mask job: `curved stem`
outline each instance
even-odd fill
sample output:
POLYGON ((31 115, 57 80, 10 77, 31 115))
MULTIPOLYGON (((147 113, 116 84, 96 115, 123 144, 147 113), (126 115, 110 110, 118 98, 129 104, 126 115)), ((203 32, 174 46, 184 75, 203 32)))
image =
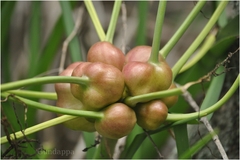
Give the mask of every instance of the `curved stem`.
POLYGON ((146 94, 130 97, 127 97, 124 101, 124 103, 128 105, 128 106, 135 107, 137 103, 142 102, 146 102, 151 100, 158 99, 165 97, 176 95, 179 95, 183 93, 181 88, 174 88, 176 89, 172 89, 156 92, 154 92, 146 94))
POLYGON ((164 18, 166 7, 166 5, 167 1, 159 1, 158 11, 157 14, 155 28, 153 37, 152 48, 151 54, 149 60, 150 63, 156 63, 154 64, 158 63, 158 57, 160 46, 161 37, 162 33, 162 30, 164 18))
MULTIPOLYGON (((192 113, 186 114, 168 114, 166 121, 184 121, 184 120, 196 118, 205 116, 217 110, 218 109, 232 96, 239 86, 239 74, 238 76, 233 84, 227 93, 216 103, 210 107, 206 109, 199 112, 192 113)), ((29 135, 30 134, 41 130, 52 126, 58 124, 59 124, 78 117, 74 116, 64 115, 57 118, 42 123, 26 129, 24 132, 25 135, 29 135)), ((19 138, 23 137, 23 135, 21 131, 15 133, 17 138, 19 138)), ((1 137, 1 144, 6 143, 7 141, 6 135, 5 137, 1 137)), ((12 133, 10 136, 10 137, 14 137, 12 133)))
POLYGON ((32 85, 48 84, 51 83, 74 83, 78 84, 87 85, 89 82, 90 81, 88 77, 80 77, 62 76, 48 76, 46 77, 39 77, 22 80, 17 81, 13 82, 6 83, 1 85, 1 92, 4 92, 8 90, 16 89, 27 86, 32 85))
POLYGON ((239 86, 239 74, 238 76, 233 84, 227 93, 216 103, 210 107, 206 109, 199 112, 190 113, 186 114, 168 114, 166 121, 178 121, 186 119, 197 118, 203 117, 217 110, 218 109, 232 96, 239 86))
POLYGON ((17 102, 22 101, 19 103, 24 103, 28 106, 35 108, 44 110, 56 113, 69 115, 85 117, 92 118, 96 119, 103 118, 103 113, 101 112, 88 111, 82 110, 78 110, 62 108, 45 104, 44 104, 37 102, 24 98, 17 96, 12 97, 10 96, 6 93, 2 93, 1 97, 7 98, 11 100, 15 100, 15 102, 17 98, 18 101, 17 102))
POLYGON ((6 92, 12 94, 27 98, 37 98, 42 99, 57 100, 57 94, 54 92, 46 92, 36 91, 20 90, 10 90, 6 92))
POLYGON ((106 36, 102 26, 100 22, 97 13, 96 15, 96 11, 93 5, 91 0, 84 0, 85 5, 91 18, 96 30, 100 40, 103 41, 104 41, 104 40, 106 36))
POLYGON ((194 8, 188 15, 187 17, 182 24, 171 38, 159 52, 159 53, 163 55, 163 56, 165 59, 171 50, 179 40, 182 36, 193 21, 200 11, 207 1, 198 1, 198 2, 194 8))
POLYGON ((110 22, 107 33, 105 40, 106 41, 110 42, 111 43, 113 42, 113 38, 117 22, 119 14, 119 13, 121 6, 122 1, 121 0, 117 0, 114 2, 114 6, 113 11, 112 13, 110 22))
MULTIPOLYGON (((64 115, 59 117, 58 117, 47 121, 33 126, 25 129, 24 132, 24 136, 22 132, 23 131, 19 131, 13 134, 10 134, 11 139, 14 139, 14 134, 15 134, 17 139, 24 137, 25 134, 25 136, 39 131, 50 127, 67 121, 71 120, 75 118, 77 118, 77 116, 64 115)), ((2 137, 1 138, 1 144, 7 143, 8 141, 6 136, 2 137)))
POLYGON ((216 37, 215 37, 217 33, 217 31, 215 30, 212 32, 211 32, 207 38, 204 43, 199 50, 199 51, 196 56, 194 56, 192 60, 183 66, 181 70, 178 72, 181 73, 189 69, 190 68, 200 60, 208 51, 212 46, 214 43, 216 39, 216 37))
POLYGON ((211 18, 204 28, 195 40, 183 55, 173 67, 172 69, 173 73, 173 80, 174 80, 176 76, 179 72, 183 66, 187 61, 189 58, 194 52, 197 48, 202 42, 216 22, 224 9, 228 3, 228 1, 221 1, 221 2, 218 7, 215 11, 211 18))

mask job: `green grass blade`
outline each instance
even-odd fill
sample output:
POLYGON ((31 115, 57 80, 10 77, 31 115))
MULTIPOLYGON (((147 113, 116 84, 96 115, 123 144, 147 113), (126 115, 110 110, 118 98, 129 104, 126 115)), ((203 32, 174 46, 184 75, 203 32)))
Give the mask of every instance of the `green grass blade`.
POLYGON ((216 130, 206 135, 192 146, 189 150, 185 152, 180 155, 180 159, 190 159, 192 155, 194 155, 196 153, 206 145, 212 138, 213 137, 217 134, 215 133, 219 131, 217 131, 216 130))
POLYGON ((1 56, 1 81, 4 82, 2 83, 11 81, 11 76, 10 63, 9 45, 8 41, 9 35, 8 37, 11 20, 11 19, 15 6, 16 2, 14 1, 4 1, 6 2, 1 1, 1 54, 0 52, 1 56))
POLYGON ((105 41, 107 41, 111 43, 113 42, 113 39, 116 26, 118 19, 119 13, 121 6, 122 1, 120 0, 116 0, 114 3, 113 11, 112 13, 110 22, 106 36, 105 41))
POLYGON ((45 46, 44 47, 42 53, 40 57, 40 62, 42 62, 45 64, 40 66, 42 67, 38 67, 37 75, 38 74, 45 72, 49 69, 53 62, 56 54, 60 46, 63 35, 64 30, 63 23, 63 19, 61 15, 55 24, 54 28, 52 29, 51 34, 50 34, 45 46))
MULTIPOLYGON (((61 1, 58 3, 60 3, 62 10, 64 24, 66 35, 69 36, 74 28, 74 23, 72 15, 72 11, 71 9, 70 2, 68 1, 61 1)), ((79 41, 76 36, 75 36, 69 44, 69 47, 71 58, 73 62, 80 61, 82 60, 82 53, 81 55, 80 45, 79 41)))
MULTIPOLYGON (((82 132, 83 133, 83 137, 85 141, 86 147, 88 147, 92 146, 95 142, 95 135, 94 133, 82 132)), ((86 159, 92 159, 94 154, 96 151, 96 147, 92 147, 94 148, 89 149, 86 154, 86 159)))
POLYGON ((134 155, 138 149, 141 145, 144 140, 145 140, 146 136, 146 134, 140 134, 136 135, 136 136, 127 150, 127 151, 124 157, 126 159, 131 159, 134 155))
POLYGON ((4 4, 2 4, 3 3, 1 0, 1 4, 2 5, 1 8, 2 6, 1 15, 1 43, 3 48, 3 44, 5 44, 6 43, 7 35, 9 32, 8 32, 10 27, 9 27, 10 25, 11 17, 15 7, 16 1, 8 1, 4 2, 4 4))
POLYGON ((33 1, 31 5, 32 5, 31 19, 30 28, 29 47, 30 47, 29 62, 29 66, 28 77, 32 77, 36 75, 36 73, 37 65, 36 65, 39 60, 40 52, 41 54, 40 48, 41 40, 40 42, 41 34, 41 28, 40 30, 41 24, 41 19, 40 21, 41 15, 41 2, 39 1, 33 1))
MULTIPOLYGON (((215 77, 212 81, 209 88, 208 89, 207 93, 202 103, 200 108, 202 109, 200 110, 203 110, 216 103, 218 100, 223 86, 225 77, 226 74, 222 74, 222 75, 215 77)), ((220 67, 217 71, 217 73, 220 73, 224 71, 223 68, 224 67, 220 67)), ((207 116, 207 117, 209 121, 212 116, 212 113, 207 116)))
POLYGON ((175 136, 176 143, 178 155, 178 157, 184 153, 189 150, 189 142, 187 129, 187 125, 186 123, 184 124, 178 125, 173 127, 174 132, 175 136))

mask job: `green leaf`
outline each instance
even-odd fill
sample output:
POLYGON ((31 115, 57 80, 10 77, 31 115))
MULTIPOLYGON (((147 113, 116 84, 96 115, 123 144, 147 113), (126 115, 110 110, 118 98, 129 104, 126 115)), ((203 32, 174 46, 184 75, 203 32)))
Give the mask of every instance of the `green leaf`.
MULTIPOLYGON (((88 147, 94 144, 95 134, 93 133, 85 132, 81 132, 83 133, 83 137, 85 141, 86 147, 88 147)), ((94 148, 90 148, 87 152, 86 157, 86 159, 92 159, 94 154, 96 151, 96 147, 92 147, 94 148)))
POLYGON ((174 132, 175 136, 176 143, 178 155, 178 157, 184 153, 189 150, 189 142, 187 129, 187 125, 186 123, 184 124, 178 125, 173 127, 174 132))
MULTIPOLYGON (((211 106, 217 102, 219 98, 224 82, 225 76, 225 74, 223 74, 214 78, 213 79, 211 83, 209 88, 208 89, 207 93, 200 108, 202 109, 200 110, 203 110, 211 106)), ((219 73, 223 71, 223 69, 221 66, 217 71, 217 73, 219 73)), ((212 116, 212 114, 209 114, 207 117, 209 121, 212 116)))
POLYGON ((190 159, 192 155, 194 155, 196 153, 206 145, 212 138, 212 137, 216 135, 216 132, 219 132, 216 130, 206 135, 192 146, 190 149, 180 155, 180 159, 190 159))
POLYGON ((28 77, 32 77, 36 75, 36 70, 38 65, 36 65, 39 60, 40 52, 41 54, 40 48, 40 44, 41 32, 40 28, 41 24, 40 18, 41 10, 41 2, 39 1, 33 1, 32 4, 32 8, 31 17, 30 22, 31 20, 30 27, 30 33, 29 42, 30 48, 29 61, 29 66, 28 77))
POLYGON ((5 44, 8 37, 7 35, 8 35, 10 27, 9 27, 10 25, 11 17, 15 7, 16 1, 7 1, 3 3, 3 1, 1 1, 1 25, 2 23, 1 28, 1 43, 3 48, 3 44, 5 44))
POLYGON ((145 140, 146 136, 146 134, 139 134, 137 135, 136 135, 134 139, 127 150, 127 151, 124 157, 126 159, 131 159, 134 155, 138 149, 141 145, 144 140, 145 140))

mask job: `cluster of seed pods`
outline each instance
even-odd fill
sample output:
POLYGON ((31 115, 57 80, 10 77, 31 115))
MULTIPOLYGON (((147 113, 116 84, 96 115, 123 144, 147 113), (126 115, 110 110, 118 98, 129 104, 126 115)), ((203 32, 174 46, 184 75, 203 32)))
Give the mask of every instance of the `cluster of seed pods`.
POLYGON ((172 82, 172 73, 171 69, 163 58, 159 53, 158 64, 149 63, 149 59, 151 54, 151 46, 138 46, 129 51, 125 57, 122 51, 109 42, 103 41, 94 44, 89 50, 87 56, 87 62, 75 62, 68 66, 60 75, 64 76, 85 77, 90 81, 85 84, 55 83, 55 89, 58 97, 57 102, 58 107, 82 110, 102 112, 104 116, 102 119, 89 119, 82 117, 66 122, 65 125, 69 128, 75 130, 80 130, 90 132, 96 131, 103 136, 112 139, 118 139, 129 134, 137 123, 138 125, 147 130, 155 130, 165 121, 168 113, 168 109, 175 104, 178 98, 177 96, 173 96, 138 104, 131 108, 124 103, 124 98, 127 96, 135 96, 169 89, 177 87, 172 82))

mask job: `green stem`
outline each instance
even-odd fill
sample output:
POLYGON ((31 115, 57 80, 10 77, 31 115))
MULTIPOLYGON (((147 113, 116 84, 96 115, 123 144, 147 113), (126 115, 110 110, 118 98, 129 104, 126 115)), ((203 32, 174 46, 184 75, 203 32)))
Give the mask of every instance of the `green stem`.
POLYGON ((113 11, 112 13, 110 22, 107 33, 105 40, 106 41, 110 42, 111 43, 113 42, 113 38, 117 22, 119 14, 119 13, 121 6, 122 0, 116 0, 114 4, 113 11))
POLYGON ((191 61, 184 65, 180 71, 178 72, 181 73, 189 69, 190 68, 200 60, 208 51, 212 46, 214 43, 216 39, 216 35, 217 31, 215 29, 213 33, 212 31, 206 39, 204 43, 199 50, 196 56, 195 55, 193 59, 191 59, 191 61))
POLYGON ((159 52, 159 53, 163 55, 163 56, 165 59, 171 50, 179 40, 182 36, 193 21, 200 11, 207 1, 199 1, 194 8, 188 15, 187 17, 182 24, 178 29, 167 43, 159 52))
POLYGON ((103 41, 104 41, 104 40, 106 36, 102 26, 100 22, 97 13, 96 15, 96 11, 93 5, 91 0, 84 0, 85 5, 91 18, 96 30, 100 40, 103 41))
POLYGON ((8 93, 23 97, 28 98, 37 98, 42 99, 57 100, 57 94, 54 92, 48 92, 36 91, 20 90, 10 90, 6 92, 8 92, 8 93))
MULTIPOLYGON (((233 84, 227 93, 216 103, 210 107, 206 109, 199 112, 192 113, 186 114, 168 114, 167 121, 184 121, 184 120, 196 118, 205 116, 217 110, 218 109, 232 96, 239 86, 239 74, 238 76, 233 84)), ((29 135, 30 134, 41 130, 52 126, 58 124, 59 124, 72 119, 76 118, 78 117, 65 115, 60 117, 59 117, 40 124, 34 126, 26 129, 25 131, 25 135, 29 135)), ((8 142, 6 136, 1 138, 1 144, 8 142)), ((18 136, 16 137, 19 138, 23 137, 23 135, 21 131, 14 133, 18 136)), ((98 114, 99 118, 100 118, 102 118, 103 114, 102 113, 99 113, 98 114), (100 114, 101 114, 101 117, 100 116, 100 114)), ((80 111, 83 112, 87 112, 91 113, 88 111, 80 111)), ((13 133, 9 136, 13 137, 13 133)), ((76 112, 78 112, 79 111, 73 110, 76 112)), ((22 98, 19 100, 23 100, 23 98, 22 98)), ((50 106, 48 105, 47 105, 48 107, 50 106)), ((95 114, 97 113, 95 112, 94 112, 95 114)))
POLYGON ((128 105, 128 106, 135 107, 137 103, 142 102, 146 102, 151 100, 158 99, 165 97, 176 95, 179 95, 183 93, 181 88, 174 88, 176 89, 172 89, 156 92, 154 92, 146 94, 130 97, 127 97, 124 101, 124 103, 128 105))
POLYGON ((159 3, 157 15, 155 27, 154 33, 153 37, 152 48, 151 54, 149 60, 150 63, 154 63, 154 64, 158 63, 158 56, 160 47, 160 43, 162 31, 163 24, 165 12, 167 1, 159 1, 159 3))
POLYGON ((204 28, 195 40, 183 55, 173 67, 172 69, 173 73, 173 80, 174 80, 176 76, 179 72, 183 66, 187 61, 189 58, 194 52, 197 48, 202 42, 216 22, 224 9, 228 3, 228 1, 221 1, 221 2, 211 18, 204 28))
POLYGON ((239 74, 238 76, 233 84, 227 93, 216 103, 210 107, 206 109, 199 112, 190 113, 186 114, 168 114, 166 121, 177 121, 186 119, 190 119, 195 117, 197 119, 199 117, 203 117, 208 115, 209 114, 210 114, 218 109, 232 96, 239 86, 239 74))
MULTIPOLYGON (((13 140, 14 138, 14 134, 15 134, 17 139, 24 137, 25 134, 25 136, 26 136, 39 131, 50 127, 67 121, 71 120, 75 118, 77 118, 77 116, 76 116, 65 115, 58 117, 47 121, 33 126, 25 129, 24 131, 24 136, 21 130, 13 134, 10 134, 11 139, 13 140)), ((8 141, 6 136, 2 137, 1 138, 1 144, 7 143, 8 141)))
POLYGON ((32 107, 34 108, 48 111, 60 114, 72 115, 73 116, 78 116, 92 118, 96 119, 103 118, 103 113, 101 112, 88 111, 82 110, 78 110, 62 108, 45 104, 37 102, 24 98, 18 96, 10 97, 7 95, 10 95, 6 93, 2 93, 1 97, 7 98, 7 96, 9 101, 10 100, 16 101, 16 97, 18 101, 17 102, 21 103, 21 102, 25 104, 30 107, 32 107))
POLYGON ((147 20, 148 14, 149 2, 147 1, 138 1, 138 18, 139 22, 138 24, 136 36, 136 40, 135 44, 136 46, 141 45, 145 45, 147 40, 146 34, 147 32, 147 20))
POLYGON ((6 83, 1 85, 1 92, 4 92, 8 90, 16 89, 27 86, 32 85, 48 84, 51 83, 74 83, 78 84, 87 85, 88 84, 90 80, 86 77, 80 77, 62 76, 48 76, 46 77, 39 77, 22 80, 17 81, 13 82, 6 83))

